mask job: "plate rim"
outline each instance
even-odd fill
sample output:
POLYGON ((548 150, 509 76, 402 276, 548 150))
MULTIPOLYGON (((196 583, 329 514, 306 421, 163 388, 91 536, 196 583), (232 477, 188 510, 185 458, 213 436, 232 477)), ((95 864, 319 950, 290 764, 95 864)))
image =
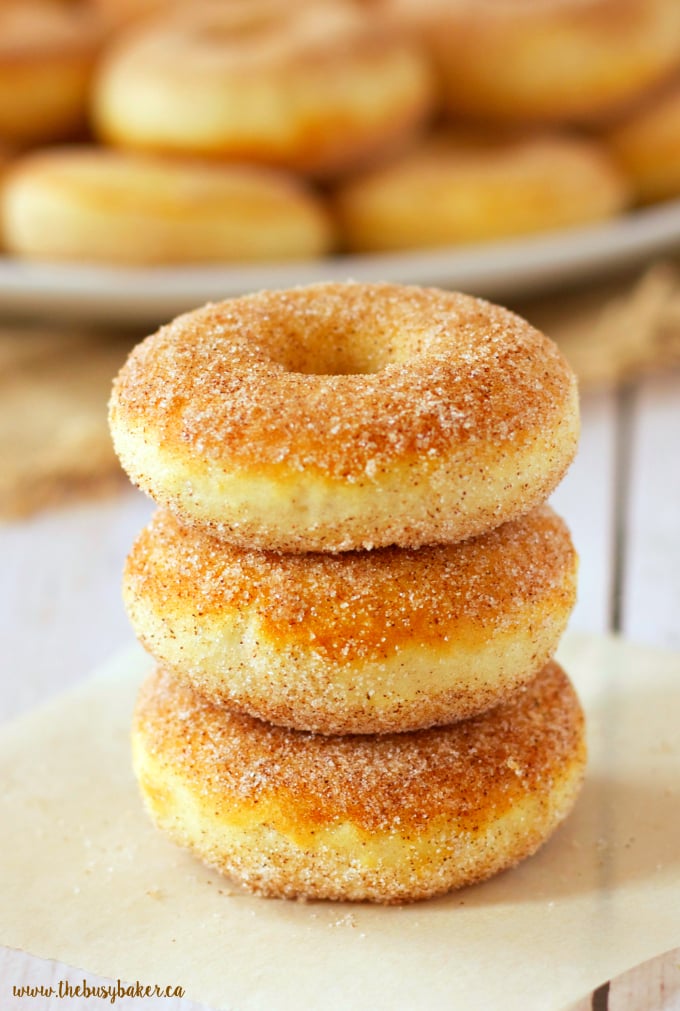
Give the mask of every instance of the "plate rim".
POLYGON ((456 287, 484 297, 512 296, 563 284, 639 262, 652 254, 680 250, 680 198, 636 210, 604 222, 496 241, 413 251, 339 255, 313 260, 235 265, 122 267, 50 262, 0 256, 0 302, 6 311, 35 315, 48 312, 62 316, 75 316, 101 322, 132 322, 163 318, 202 304, 265 288, 290 287, 331 280, 381 281, 456 287))

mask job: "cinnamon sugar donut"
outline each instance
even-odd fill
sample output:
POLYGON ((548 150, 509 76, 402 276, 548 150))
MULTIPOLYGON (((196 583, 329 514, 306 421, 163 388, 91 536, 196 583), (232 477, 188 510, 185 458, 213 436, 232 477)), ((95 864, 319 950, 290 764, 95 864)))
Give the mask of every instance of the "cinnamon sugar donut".
POLYGON ((154 822, 176 842, 193 850, 199 857, 260 895, 396 903, 426 898, 488 877, 533 853, 568 814, 577 796, 585 763, 584 721, 578 700, 564 672, 553 662, 508 702, 482 716, 443 728, 381 736, 328 737, 282 729, 219 707, 163 672, 155 673, 142 688, 133 725, 134 766, 146 804, 154 822))
POLYGON ((606 138, 612 151, 631 180, 639 200, 646 203, 680 196, 680 81, 662 95, 656 96, 608 133, 606 138))
POLYGON ((497 139, 451 132, 437 135, 395 161, 364 174, 356 175, 339 187, 335 196, 335 209, 346 246, 353 251, 396 250, 466 243, 563 228, 604 219, 620 212, 629 201, 629 185, 602 143, 558 135, 497 139))
POLYGON ((553 654, 575 601, 576 557, 566 526, 548 507, 540 507, 526 517, 463 544, 344 553, 295 555, 234 549, 198 530, 185 529, 167 512, 159 511, 135 544, 126 565, 122 594, 136 635, 162 666, 206 696, 277 724, 324 733, 381 733, 418 729, 457 720, 492 707, 533 677, 553 654))
POLYGON ((0 142, 21 145, 64 138, 74 135, 85 126, 89 88, 101 40, 101 23, 82 5, 71 5, 55 0, 4 0, 0 5, 0 142))
POLYGON ((680 63, 680 4, 675 0, 551 0, 539 3, 533 0, 386 0, 385 6, 396 17, 417 24, 439 71, 444 104, 451 113, 497 122, 532 122, 586 124, 605 120, 635 102, 641 94, 668 78, 680 63))
POLYGON ((111 430, 118 455, 132 480, 186 523, 204 526, 225 540, 247 547, 294 551, 338 551, 395 544, 405 547, 462 540, 525 514, 548 497, 575 453, 579 425, 576 379, 554 344, 515 314, 472 297, 438 290, 386 284, 327 283, 284 291, 269 291, 208 306, 180 317, 144 341, 132 353, 115 382, 110 407, 111 430))
POLYGON ((12 251, 25 257, 125 264, 156 264, 301 259, 318 256, 327 251, 333 241, 330 220, 319 199, 301 182, 281 170, 235 165, 211 165, 93 147, 69 147, 42 150, 17 161, 4 185, 3 206, 7 245, 12 251))
POLYGON ((198 6, 188 16, 146 26, 121 40, 104 61, 95 91, 94 111, 99 133, 107 141, 127 147, 267 163, 320 175, 348 170, 395 146, 419 124, 431 106, 431 82, 427 62, 415 44, 381 28, 365 12, 343 4, 293 4, 198 6))

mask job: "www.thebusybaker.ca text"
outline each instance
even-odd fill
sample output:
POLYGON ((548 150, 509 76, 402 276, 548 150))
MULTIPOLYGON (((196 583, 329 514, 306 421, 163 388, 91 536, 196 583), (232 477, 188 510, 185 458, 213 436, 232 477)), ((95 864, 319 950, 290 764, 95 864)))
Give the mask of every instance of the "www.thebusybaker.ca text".
POLYGON ((61 999, 80 997, 107 1000, 112 1004, 117 1000, 125 997, 141 999, 183 997, 185 992, 181 986, 164 986, 143 984, 138 981, 132 984, 118 980, 114 983, 98 984, 89 985, 85 979, 76 985, 66 980, 59 980, 56 985, 13 985, 12 990, 14 997, 33 998, 43 997, 61 999))

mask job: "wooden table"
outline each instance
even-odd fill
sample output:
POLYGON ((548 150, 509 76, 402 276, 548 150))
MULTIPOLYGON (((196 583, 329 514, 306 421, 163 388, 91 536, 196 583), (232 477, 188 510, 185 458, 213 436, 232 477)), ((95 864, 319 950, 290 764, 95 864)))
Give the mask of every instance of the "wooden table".
MULTIPOLYGON (((582 437, 578 457, 552 501, 570 524, 581 559, 579 600, 570 628, 593 632, 617 632, 637 642, 680 649, 680 373, 638 382, 622 392, 582 397, 582 437)), ((117 650, 129 644, 132 637, 120 600, 120 575, 124 558, 136 533, 152 513, 152 504, 131 488, 116 497, 48 511, 30 519, 0 527, 0 629, 6 670, 0 688, 0 720, 5 720, 81 680, 117 650)))

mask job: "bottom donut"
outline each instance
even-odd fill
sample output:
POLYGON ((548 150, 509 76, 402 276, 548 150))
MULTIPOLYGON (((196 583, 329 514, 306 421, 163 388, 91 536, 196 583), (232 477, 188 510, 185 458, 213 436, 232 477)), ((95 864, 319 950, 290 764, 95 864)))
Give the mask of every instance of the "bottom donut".
POLYGON ((176 841, 253 892, 265 896, 401 903, 429 897, 484 879, 534 853, 572 809, 582 781, 586 757, 584 717, 567 675, 551 661, 530 684, 519 689, 512 700, 481 716, 446 727, 390 735, 331 737, 282 728, 221 708, 159 670, 142 687, 133 724, 133 763, 146 804, 155 824, 176 841))

